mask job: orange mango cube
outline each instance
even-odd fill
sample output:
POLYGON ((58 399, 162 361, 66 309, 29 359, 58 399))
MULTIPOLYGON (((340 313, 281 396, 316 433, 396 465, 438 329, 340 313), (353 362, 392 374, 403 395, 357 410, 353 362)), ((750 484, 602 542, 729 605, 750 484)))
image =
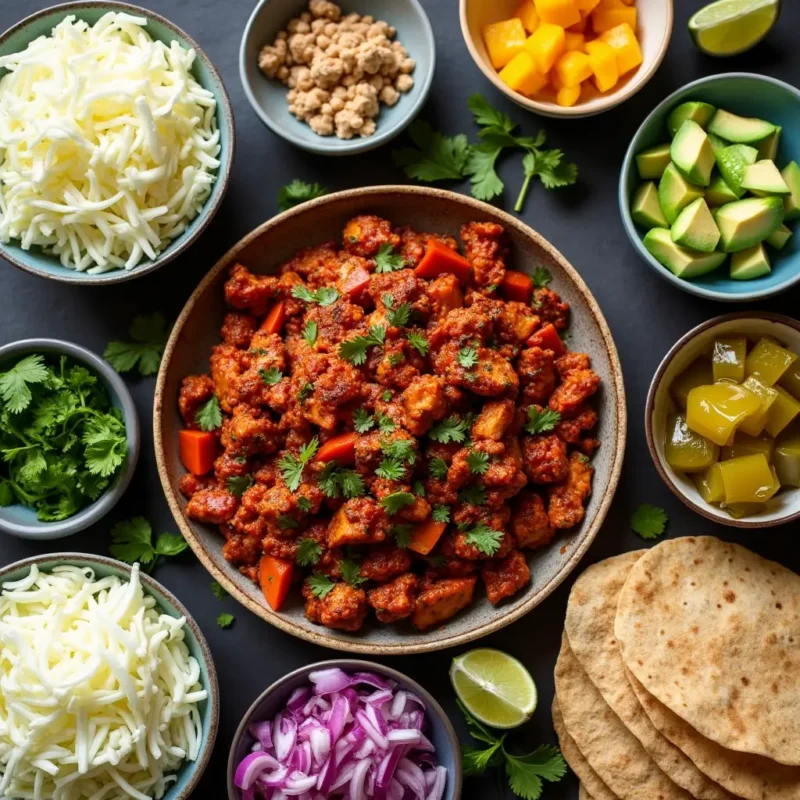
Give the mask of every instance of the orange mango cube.
POLYGON ((528 95, 537 94, 547 83, 547 77, 538 70, 531 54, 524 50, 514 56, 508 64, 500 71, 499 76, 502 81, 513 90, 528 95))
POLYGON ((575 0, 575 4, 579 11, 585 14, 589 13, 595 9, 602 0, 575 0))
POLYGON ((571 51, 563 54, 555 66, 555 73, 563 87, 573 87, 592 76, 593 72, 589 56, 585 53, 577 51, 571 51))
POLYGON ((619 71, 615 51, 605 41, 597 40, 586 43, 586 49, 597 88, 600 92, 606 92, 615 86, 619 79, 619 71))
POLYGON ((623 23, 602 34, 600 39, 606 43, 614 50, 617 60, 619 77, 634 69, 642 63, 643 59, 640 46, 632 28, 628 23, 623 23))
POLYGON ((516 11, 515 16, 521 20, 525 29, 529 33, 533 33, 539 26, 541 21, 534 5, 533 0, 524 0, 516 11))
POLYGON ((562 27, 568 27, 580 21, 580 14, 574 0, 535 0, 536 10, 542 22, 545 23, 559 25, 562 27))
POLYGON ((557 91, 556 97, 556 101, 559 106, 568 107, 574 106, 580 97, 581 91, 581 85, 579 84, 574 86, 564 86, 557 91))
POLYGON ((565 33, 565 44, 567 52, 574 51, 584 51, 585 37, 582 33, 577 33, 567 30, 565 33))
POLYGON ((619 7, 607 8, 597 8, 591 15, 593 30, 599 35, 621 24, 626 23, 635 31, 637 20, 637 12, 635 7, 631 7, 620 5, 619 7))
POLYGON ((518 17, 486 25, 483 29, 483 37, 492 66, 496 69, 500 69, 510 62, 513 57, 522 50, 526 40, 526 33, 522 22, 518 17))
POLYGON ((577 23, 571 26, 566 29, 567 32, 571 32, 584 33, 588 26, 589 21, 589 17, 586 13, 582 13, 580 22, 577 23))
POLYGON ((532 55, 537 68, 543 74, 548 73, 555 63, 566 52, 565 33, 563 27, 547 23, 543 23, 525 42, 525 49, 532 55))

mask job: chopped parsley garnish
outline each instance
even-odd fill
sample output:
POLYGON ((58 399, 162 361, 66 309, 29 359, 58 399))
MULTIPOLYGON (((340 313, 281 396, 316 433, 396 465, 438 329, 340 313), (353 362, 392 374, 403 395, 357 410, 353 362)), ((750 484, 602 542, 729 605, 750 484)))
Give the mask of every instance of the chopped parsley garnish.
POLYGON ((331 305, 337 301, 339 297, 339 293, 335 287, 322 287, 313 291, 304 285, 297 285, 292 288, 291 294, 295 298, 308 303, 314 303, 323 306, 327 306, 331 305))
POLYGON ((476 505, 484 505, 487 500, 487 493, 484 486, 478 484, 476 485, 467 486, 458 491, 458 498, 460 502, 476 505))
POLYGON ((232 626, 235 620, 235 618, 232 614, 228 613, 220 613, 217 618, 217 622, 218 626, 222 629, 226 629, 232 626))
POLYGON ((158 370, 169 335, 164 316, 158 312, 147 316, 136 316, 128 331, 133 342, 110 341, 102 355, 118 373, 127 373, 136 368, 143 377, 155 374, 158 370))
POLYGON ((443 505, 437 505, 432 508, 432 520, 439 523, 448 523, 450 520, 450 510, 449 506, 443 505))
POLYGON ((313 393, 314 387, 312 383, 307 382, 302 385, 298 393, 297 398, 299 402, 303 402, 313 393))
POLYGON ((312 594, 318 599, 322 599, 335 587, 335 582, 325 575, 315 573, 308 578, 307 581, 312 594))
POLYGON ((318 563, 322 554, 323 550, 320 544, 315 540, 309 537, 306 537, 299 540, 296 556, 296 561, 301 567, 312 566, 318 563))
POLYGON ((152 529, 147 520, 142 517, 135 518, 117 523, 111 530, 111 538, 113 543, 109 548, 111 555, 115 558, 126 563, 131 564, 139 561, 149 573, 154 568, 160 556, 168 557, 177 555, 184 551, 188 548, 188 544, 180 534, 164 533, 159 535, 154 546, 152 540, 152 529))
POLYGON ((381 462, 375 473, 379 477, 387 480, 396 481, 400 481, 405 477, 406 471, 405 465, 401 462, 395 459, 389 458, 385 458, 381 462))
POLYGON ((392 433, 396 428, 396 424, 388 415, 379 412, 375 414, 379 429, 382 433, 392 433))
POLYGON ((283 378, 281 371, 276 367, 272 367, 268 369, 259 369, 259 376, 264 384, 268 386, 272 386, 278 383, 283 378))
POLYGON ((429 463, 429 472, 432 477, 438 480, 445 480, 448 472, 448 466, 444 459, 437 457, 433 457, 429 463))
POLYGON ((297 528, 299 523, 294 518, 287 514, 282 514, 278 516, 277 523, 279 527, 283 530, 293 529, 297 528))
POLYGON ((465 369, 470 369, 478 363, 478 357, 477 350, 472 347, 462 347, 457 354, 457 360, 460 366, 461 366, 465 369))
POLYGON ((327 190, 318 183, 309 183, 295 179, 288 184, 280 188, 278 194, 278 206, 280 211, 283 212, 303 203, 327 194, 327 190))
POLYGON ((380 446, 383 453, 387 457, 412 464, 416 461, 416 454, 415 441, 410 439, 400 438, 391 440, 381 440, 380 446))
POLYGON ((412 525, 408 524, 399 524, 391 527, 390 532, 394 539, 397 546, 404 549, 408 547, 410 543, 412 534, 412 525))
POLYGON ((316 341, 318 333, 318 326, 314 321, 308 320, 305 325, 302 334, 303 338, 310 347, 313 347, 316 341))
POLYGON ((395 309, 390 309, 387 314, 387 320, 390 326, 395 327, 401 327, 407 324, 410 318, 411 310, 411 305, 407 303, 403 303, 395 309))
POLYGON ((479 475, 485 474, 488 469, 489 463, 489 455, 486 453, 481 451, 471 450, 467 456, 467 461, 468 467, 471 473, 479 475))
POLYGON ((504 536, 503 532, 491 529, 482 522, 476 525, 471 529, 465 531, 465 542, 469 545, 473 546, 482 553, 489 556, 493 556, 500 548, 504 536))
POLYGON ((344 581, 350 585, 356 587, 367 581, 359 575, 360 565, 356 562, 349 559, 342 559, 338 564, 340 573, 344 581))
POLYGON ((411 331, 407 333, 407 339, 410 345, 419 352, 419 354, 423 357, 427 355, 429 347, 429 342, 422 333, 411 331))
POLYGON ((433 426, 428 433, 429 438, 435 441, 445 444, 452 442, 460 443, 466 440, 469 427, 466 421, 454 416, 450 416, 433 426))
POLYGON ((374 426, 375 422, 374 418, 365 410, 362 407, 353 411, 353 416, 354 430, 358 433, 363 434, 369 431, 374 426))
POLYGON ((252 474, 247 474, 242 476, 230 476, 227 478, 226 485, 228 491, 239 499, 254 483, 254 480, 252 474))
POLYGON ((631 526, 634 532, 643 538, 649 540, 653 540, 664 534, 668 520, 666 512, 662 509, 648 504, 642 504, 634 512, 631 518, 631 526))
POLYGON ((544 267, 537 267, 531 276, 532 282, 535 288, 543 288, 550 284, 552 280, 552 276, 549 270, 544 267))
POLYGON ((341 496, 352 498, 364 495, 366 490, 363 479, 358 473, 351 469, 339 468, 335 462, 328 462, 318 477, 318 483, 320 488, 327 497, 334 498, 341 496))
POLYGON ((560 421, 561 417, 560 413, 549 409, 538 410, 535 406, 528 407, 528 421, 523 428, 527 433, 535 435, 552 431, 560 421))
POLYGON ((391 493, 380 499, 379 503, 387 512, 391 517, 403 508, 414 503, 416 499, 414 495, 408 492, 401 492, 391 493))
POLYGON ((401 254, 395 253, 391 245, 384 243, 379 248, 375 256, 375 273, 387 273, 405 268, 405 260, 401 254))
POLYGON ((319 446, 319 440, 315 436, 309 443, 303 446, 298 455, 291 453, 285 453, 279 460, 278 465, 285 483, 291 492, 295 492, 299 488, 302 478, 304 466, 315 456, 319 446))
POLYGON ((201 430, 208 432, 218 429, 222 423, 222 414, 218 399, 215 394, 212 398, 199 407, 195 414, 195 422, 201 430))
POLYGON ((369 334, 366 336, 361 335, 349 340, 342 341, 339 346, 339 355, 357 366, 364 364, 366 361, 368 348, 374 346, 383 346, 385 339, 385 328, 382 326, 374 326, 369 329, 369 334))

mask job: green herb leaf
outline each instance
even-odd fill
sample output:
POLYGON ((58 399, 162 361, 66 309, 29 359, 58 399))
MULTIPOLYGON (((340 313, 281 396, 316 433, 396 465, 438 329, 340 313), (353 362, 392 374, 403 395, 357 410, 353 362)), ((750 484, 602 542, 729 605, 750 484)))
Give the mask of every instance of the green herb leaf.
POLYGON ((438 480, 444 480, 447 478, 448 466, 444 459, 437 457, 433 457, 429 463, 429 472, 431 476, 438 480))
POLYGON ((559 750, 549 745, 542 745, 533 752, 525 756, 513 756, 503 749, 506 765, 506 771, 511 789, 516 795, 524 800, 539 800, 543 788, 542 779, 552 782, 558 782, 567 772, 566 764, 559 750))
POLYGON ((272 386, 277 384, 281 380, 283 376, 280 370, 276 367, 272 367, 268 369, 259 369, 259 376, 264 384, 268 386, 272 386))
POLYGON ((280 188, 278 194, 278 207, 281 212, 286 211, 298 205, 327 194, 327 190, 318 183, 308 183, 295 179, 288 184, 280 188))
POLYGON ((343 580, 350 585, 356 587, 366 582, 366 579, 359 575, 360 566, 357 562, 347 559, 342 559, 339 563, 339 569, 343 580))
POLYGON ((241 498, 245 491, 251 487, 254 483, 253 475, 249 474, 241 476, 229 476, 226 481, 226 489, 237 498, 241 498))
POLYGON ((137 368, 142 377, 155 374, 158 370, 169 334, 164 316, 158 312, 147 316, 136 316, 128 331, 133 342, 110 341, 104 352, 104 357, 118 373, 125 373, 137 368))
POLYGON ((483 475, 487 472, 489 464, 489 455, 486 453, 481 451, 471 450, 467 456, 467 461, 468 467, 471 473, 479 475, 483 475))
POLYGON ((407 324, 409 320, 411 311, 411 305, 407 303, 403 303, 395 309, 388 311, 387 316, 387 321, 390 326, 395 327, 401 327, 407 324))
POLYGON ((412 485, 412 492, 418 497, 424 498, 426 496, 426 492, 424 484, 421 480, 415 480, 412 485))
POLYGON ((449 506, 443 505, 437 505, 432 507, 432 521, 440 523, 450 523, 450 510, 449 506))
POLYGON ((199 407, 195 414, 195 423, 204 431, 209 432, 218 429, 222 423, 222 413, 218 399, 215 394, 211 399, 199 407))
POLYGON ((461 366, 465 369, 470 369, 476 365, 478 361, 478 357, 477 350, 472 347, 462 347, 457 354, 457 360, 460 366, 461 366))
POLYGON ((315 598, 322 599, 334 588, 335 582, 325 575, 318 574, 314 574, 307 579, 308 585, 315 598))
POLYGON ((634 532, 646 540, 652 540, 657 538, 662 535, 665 531, 668 520, 666 512, 661 508, 648 504, 642 504, 634 512, 631 518, 631 526, 634 532))
POLYGON ((307 382, 301 386, 297 396, 298 401, 302 403, 304 401, 313 393, 314 387, 312 383, 307 382))
POLYGON ((310 347, 313 347, 316 342, 318 333, 318 326, 314 321, 308 319, 302 333, 303 338, 310 347))
POLYGON ((378 425, 378 427, 381 433, 392 433, 396 428, 396 423, 387 415, 379 412, 375 415, 378 425))
POLYGON ((364 364, 366 360, 368 348, 374 346, 382 346, 385 339, 385 328, 381 326, 374 326, 369 329, 369 334, 366 336, 358 336, 353 339, 347 340, 340 343, 338 351, 340 356, 357 366, 364 364))
POLYGON ((309 537, 299 539, 296 557, 297 564, 303 567, 316 565, 322 556, 323 550, 322 546, 315 540, 309 537))
POLYGON ((496 554, 500 548, 504 536, 503 532, 491 529, 481 521, 470 530, 465 531, 465 542, 486 555, 491 556, 496 554))
POLYGON ((298 508, 303 512, 307 513, 311 511, 312 504, 309 498, 304 496, 300 496, 297 501, 298 508))
POLYGON ((383 243, 379 248, 374 258, 375 262, 375 273, 387 273, 399 270, 405 268, 406 263, 404 258, 401 254, 395 253, 393 247, 387 243, 383 243))
POLYGON ((470 177, 473 197, 488 202, 503 194, 504 184, 496 171, 496 162, 502 151, 502 147, 488 143, 472 146, 465 171, 470 177))
POLYGON ((332 498, 343 496, 347 498, 359 497, 365 494, 366 489, 362 476, 353 470, 341 468, 337 466, 336 462, 328 462, 318 477, 318 484, 325 495, 332 498))
POLYGON ((302 448, 297 456, 292 453, 285 453, 278 462, 284 481, 291 492, 295 492, 301 483, 304 466, 313 458, 319 447, 318 437, 314 437, 311 441, 302 448))
POLYGON ((277 521, 278 526, 283 530, 288 530, 297 528, 299 524, 294 518, 287 514, 282 514, 278 516, 277 521))
POLYGON ((465 745, 461 745, 464 773, 466 776, 482 774, 488 768, 503 763, 502 742, 503 741, 499 740, 489 747, 484 749, 480 749, 465 745))
POLYGON ((379 477, 387 480, 396 481, 401 481, 405 476, 406 472, 406 468, 403 463, 394 459, 386 458, 381 461, 381 463, 374 473, 379 477))
POLYGON ((452 442, 461 443, 467 439, 468 425, 464 420, 454 416, 450 416, 435 425, 429 430, 428 435, 430 439, 445 444, 452 442))
POLYGON ((222 629, 226 629, 231 627, 235 621, 235 617, 231 614, 227 613, 220 613, 217 618, 217 622, 218 626, 222 629))
POLYGON ((188 544, 180 534, 161 533, 156 541, 155 552, 157 556, 165 556, 169 557, 178 555, 188 549, 188 544))
POLYGON ((48 376, 48 370, 41 355, 30 355, 17 362, 9 371, 0 374, 0 396, 12 414, 19 414, 27 408, 32 399, 32 394, 28 384, 37 384, 45 381, 48 376))
POLYGON ((468 98, 468 106, 473 115, 475 123, 481 127, 496 128, 509 134, 513 132, 516 127, 508 114, 499 111, 490 105, 488 101, 479 93, 475 93, 468 98))
POLYGON ((413 529, 411 524, 399 524, 391 526, 390 533, 394 539, 397 546, 402 549, 406 549, 410 543, 413 529))
POLYGON ((312 291, 305 285, 297 285, 292 288, 291 294, 295 298, 308 303, 314 303, 323 306, 328 306, 334 304, 339 297, 337 289, 330 287, 322 287, 316 290, 312 291))
POLYGON ((401 438, 390 440, 383 439, 380 444, 383 454, 390 458, 412 464, 416 461, 416 450, 415 441, 411 439, 401 438))
POLYGON ((528 433, 534 435, 540 434, 552 431, 560 421, 561 417, 560 413, 547 408, 540 410, 533 406, 528 407, 528 420, 523 429, 528 433))
POLYGON ((358 433, 362 434, 366 433, 374 426, 375 422, 374 418, 365 410, 362 407, 353 411, 353 416, 354 430, 358 433))
POLYGON ((124 426, 119 420, 109 414, 92 417, 85 422, 81 440, 85 446, 84 454, 86 466, 91 474, 106 477, 113 475, 122 464, 127 454, 127 438, 124 426))
POLYGON ((409 135, 416 148, 406 148, 394 151, 393 156, 395 163, 403 168, 408 177, 424 182, 433 182, 441 180, 457 180, 463 177, 470 149, 466 135, 448 137, 434 131, 428 122, 417 120, 408 129, 409 135))
POLYGON ((424 357, 427 355, 429 348, 429 343, 423 334, 413 331, 408 332, 406 337, 410 345, 419 352, 420 355, 424 357))
POLYGON ((390 516, 394 515, 404 507, 413 503, 417 500, 414 495, 408 492, 399 491, 388 495, 380 499, 379 503, 387 512, 390 516))
POLYGON ((534 288, 544 288, 552 282, 552 276, 549 270, 544 267, 536 267, 531 277, 534 288))
POLYGON ((479 484, 463 487, 458 493, 459 502, 477 505, 484 505, 487 501, 487 492, 484 486, 479 484))
POLYGON ((222 587, 220 583, 216 581, 212 581, 210 585, 212 592, 217 599, 221 601, 225 599, 228 595, 227 591, 222 587))
POLYGON ((155 560, 155 551, 152 545, 152 529, 147 520, 141 517, 136 517, 129 520, 119 522, 111 529, 111 538, 113 543, 109 549, 112 556, 117 559, 126 563, 133 564, 137 561, 146 566, 155 560))

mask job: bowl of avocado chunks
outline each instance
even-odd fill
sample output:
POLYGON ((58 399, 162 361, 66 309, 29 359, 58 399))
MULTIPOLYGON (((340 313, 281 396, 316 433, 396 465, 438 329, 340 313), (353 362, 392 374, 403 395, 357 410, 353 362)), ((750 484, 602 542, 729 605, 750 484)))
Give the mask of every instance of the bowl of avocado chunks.
POLYGON ((774 295, 800 281, 800 245, 793 229, 800 217, 800 90, 780 81, 756 74, 730 73, 697 80, 670 95, 648 116, 630 143, 622 168, 619 191, 620 208, 626 232, 643 259, 666 279, 690 293, 724 301, 748 301, 774 295))

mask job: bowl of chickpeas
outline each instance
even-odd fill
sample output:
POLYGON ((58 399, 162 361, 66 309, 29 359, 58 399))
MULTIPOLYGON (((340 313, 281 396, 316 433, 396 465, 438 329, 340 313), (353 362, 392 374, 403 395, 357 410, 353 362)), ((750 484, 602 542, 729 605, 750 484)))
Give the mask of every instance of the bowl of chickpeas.
POLYGON ((431 26, 419 0, 385 0, 375 14, 364 14, 355 3, 327 0, 260 0, 251 14, 241 41, 239 63, 241 80, 248 99, 256 114, 273 132, 302 149, 322 155, 344 155, 360 153, 378 147, 400 134, 422 108, 430 90, 434 71, 435 45, 431 26))

